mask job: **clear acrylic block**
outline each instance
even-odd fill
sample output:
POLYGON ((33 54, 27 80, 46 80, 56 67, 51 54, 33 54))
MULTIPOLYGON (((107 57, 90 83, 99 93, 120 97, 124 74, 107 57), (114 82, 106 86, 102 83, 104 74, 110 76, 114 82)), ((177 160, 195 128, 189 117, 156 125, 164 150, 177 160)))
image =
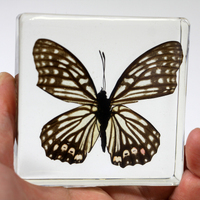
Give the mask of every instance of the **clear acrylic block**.
POLYGON ((18 83, 18 138, 16 144, 15 169, 18 175, 29 182, 40 185, 50 185, 70 187, 85 186, 131 185, 178 185, 182 177, 184 158, 184 123, 189 29, 189 22, 183 18, 140 18, 128 17, 84 16, 35 14, 21 14, 17 20, 17 64, 16 71, 18 83), (102 89, 106 89, 109 107, 109 120, 106 132, 102 131, 97 118, 100 114, 97 107, 97 98, 94 87, 98 94, 102 89), (101 138, 107 138, 105 152, 103 152, 101 138), (105 82, 103 78, 103 67, 105 63, 105 82), (129 66, 127 72, 119 79, 124 71, 129 66), (69 80, 69 76, 74 78, 69 80), (152 50, 155 46, 159 47, 152 50), (113 96, 111 94, 114 89, 113 96))

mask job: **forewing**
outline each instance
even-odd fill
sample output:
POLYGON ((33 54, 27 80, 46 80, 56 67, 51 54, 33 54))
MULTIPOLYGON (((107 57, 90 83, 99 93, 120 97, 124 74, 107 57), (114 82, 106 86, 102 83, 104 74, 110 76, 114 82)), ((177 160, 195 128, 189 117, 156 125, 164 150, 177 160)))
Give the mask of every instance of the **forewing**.
POLYGON ((176 73, 180 66, 182 62, 183 55, 181 45, 179 42, 174 41, 170 41, 159 45, 149 50, 133 61, 123 73, 117 82, 115 87, 110 97, 111 103, 112 105, 132 103, 135 101, 139 100, 152 98, 159 97, 173 93, 175 89, 177 84, 176 79, 176 73))
POLYGON ((143 164, 149 162, 156 153, 160 144, 160 136, 159 132, 155 129, 153 125, 141 116, 127 107, 123 106, 116 106, 112 108, 112 115, 109 121, 108 126, 106 131, 107 135, 107 149, 110 154, 111 158, 111 162, 115 165, 119 165, 123 168, 128 165, 143 164))
POLYGON ((75 55, 74 55, 68 50, 56 43, 50 40, 44 39, 40 39, 36 41, 33 50, 34 61, 39 75, 37 86, 55 97, 65 101, 79 103, 79 104, 96 103, 96 90, 93 82, 87 70, 84 66, 75 55))
POLYGON ((91 105, 84 105, 69 111, 55 118, 47 123, 43 128, 40 136, 42 143, 42 145, 45 150, 47 156, 52 159, 57 159, 63 162, 67 162, 71 164, 74 163, 81 163, 83 162, 95 143, 99 135, 98 126, 98 122, 95 115, 97 108, 91 105))

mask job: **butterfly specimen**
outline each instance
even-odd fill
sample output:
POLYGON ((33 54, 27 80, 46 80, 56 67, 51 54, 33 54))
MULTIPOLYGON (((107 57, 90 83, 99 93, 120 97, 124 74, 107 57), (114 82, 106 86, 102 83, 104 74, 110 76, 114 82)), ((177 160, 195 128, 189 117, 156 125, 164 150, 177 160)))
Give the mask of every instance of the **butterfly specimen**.
MULTIPOLYGON (((87 70, 80 60, 68 50, 60 45, 48 39, 38 39, 35 44, 33 50, 34 61, 39 75, 37 86, 48 93, 61 100, 81 104, 77 108, 70 110, 56 117, 43 126, 40 137, 47 156, 52 159, 57 159, 63 162, 74 163, 82 163, 94 145, 100 135, 102 149, 105 153, 106 148, 111 157, 112 164, 121 166, 123 168, 128 165, 143 164, 149 162, 156 153, 160 144, 160 134, 150 122, 123 104, 134 103, 141 100, 158 97, 171 94, 175 91, 176 85, 176 73, 182 63, 183 55, 180 42, 172 41, 166 42, 155 47, 147 51, 131 63, 125 70, 119 78, 109 98, 107 98, 105 88, 101 89, 99 93, 97 93, 94 83, 87 70)), ((105 65, 105 56, 101 52, 102 61, 105 65)))

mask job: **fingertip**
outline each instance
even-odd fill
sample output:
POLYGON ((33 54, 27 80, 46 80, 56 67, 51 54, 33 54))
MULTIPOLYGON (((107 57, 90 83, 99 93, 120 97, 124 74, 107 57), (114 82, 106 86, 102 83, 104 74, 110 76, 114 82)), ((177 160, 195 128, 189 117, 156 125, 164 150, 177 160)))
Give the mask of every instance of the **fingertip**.
POLYGON ((188 170, 186 170, 183 175, 182 179, 178 187, 176 187, 174 191, 170 197, 169 199, 172 200, 199 200, 200 194, 200 189, 199 191, 200 185, 200 183, 199 178, 192 173, 188 170))
POLYGON ((0 75, 0 85, 2 85, 5 81, 9 81, 12 80, 13 81, 14 80, 13 76, 6 72, 1 72, 0 75))
POLYGON ((188 136, 186 144, 187 147, 188 145, 191 146, 191 144, 195 144, 199 141, 200 142, 199 140, 200 136, 200 128, 196 128, 192 130, 188 136))
POLYGON ((14 80, 13 76, 6 72, 1 72, 0 75, 0 100, 1 114, 6 112, 10 114, 10 115, 14 115, 15 113, 15 78, 14 80))
POLYGON ((0 150, 0 163, 10 167, 12 168, 13 166, 13 142, 14 140, 15 122, 15 81, 13 77, 9 74, 5 72, 1 72, 3 73, 0 73, 0 145, 1 143, 0 150))
POLYGON ((199 177, 200 177, 200 128, 194 128, 196 129, 192 130, 188 137, 186 144, 186 163, 187 167, 191 172, 199 177))

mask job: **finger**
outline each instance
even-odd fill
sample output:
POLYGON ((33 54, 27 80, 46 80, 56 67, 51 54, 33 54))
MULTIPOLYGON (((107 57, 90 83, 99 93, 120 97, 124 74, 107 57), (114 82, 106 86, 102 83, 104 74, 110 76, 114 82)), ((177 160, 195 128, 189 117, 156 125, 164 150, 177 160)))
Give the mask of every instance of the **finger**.
POLYGON ((174 189, 174 187, 155 186, 118 186, 114 187, 110 186, 112 187, 103 187, 102 189, 108 193, 112 198, 116 200, 127 199, 135 199, 139 200, 150 199, 156 199, 160 200, 162 199, 166 199, 170 196, 174 189))
POLYGON ((198 177, 193 174, 188 170, 186 170, 183 175, 182 179, 178 187, 177 186, 173 193, 169 199, 172 200, 176 200, 180 199, 187 200, 199 200, 200 194, 200 189, 199 191, 200 185, 200 181, 198 177))
POLYGON ((186 144, 186 164, 188 169, 194 174, 199 177, 200 177, 200 129, 198 128, 197 128, 192 131, 191 132, 188 137, 186 144))
POLYGON ((15 113, 15 87, 14 78, 10 75, 4 72, 0 74, 0 163, 1 163, 10 167, 13 168, 13 147, 14 135, 15 113))
POLYGON ((41 200, 47 200, 45 199, 52 200, 90 200, 88 199, 94 200, 92 199, 99 200, 113 200, 113 198, 111 197, 104 191, 100 188, 95 187, 93 188, 69 188, 69 189, 61 187, 44 187, 33 185, 28 183, 28 184, 24 182, 26 190, 25 192, 27 197, 35 197, 34 200, 40 199, 41 200))

